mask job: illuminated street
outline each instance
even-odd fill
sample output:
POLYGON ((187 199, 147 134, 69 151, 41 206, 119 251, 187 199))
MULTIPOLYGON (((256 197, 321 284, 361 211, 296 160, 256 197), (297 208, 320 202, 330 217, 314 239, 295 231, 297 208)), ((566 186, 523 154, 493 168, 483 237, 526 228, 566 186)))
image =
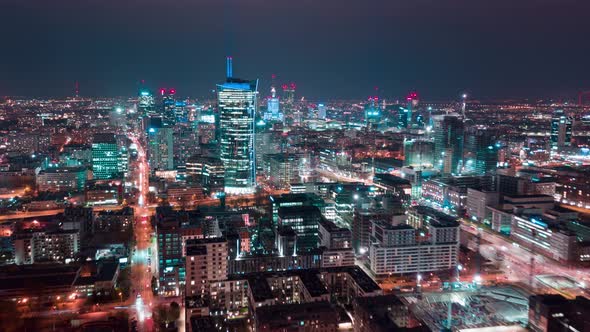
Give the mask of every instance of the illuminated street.
POLYGON ((530 332, 590 331, 590 97, 589 1, 375 1, 134 1, 0 1, 0 29, 4 30, 0 63, 0 332, 278 332, 295 331, 530 332))
POLYGON ((135 305, 132 306, 131 317, 136 318, 140 324, 138 326, 141 331, 153 331, 154 327, 152 316, 152 310, 156 302, 152 289, 152 278, 155 272, 153 268, 157 259, 152 258, 156 256, 152 239, 153 232, 150 220, 151 212, 145 206, 147 194, 149 189, 149 168, 143 148, 138 136, 131 136, 132 140, 138 147, 138 156, 135 167, 132 168, 132 179, 139 191, 138 196, 138 203, 135 207, 135 217, 134 228, 135 246, 131 260, 131 281, 132 286, 131 297, 135 299, 135 305))
MULTIPOLYGON (((525 248, 494 232, 485 228, 478 228, 472 223, 464 220, 461 226, 462 231, 475 235, 481 232, 482 243, 480 246, 480 252, 486 258, 493 260, 500 253, 503 258, 501 265, 506 281, 513 282, 518 282, 526 285, 530 285, 531 258, 533 255, 529 249, 525 248)), ((536 253, 535 257, 534 276, 548 274, 560 276, 565 276, 577 281, 583 286, 590 284, 590 268, 570 268, 560 263, 536 253)))

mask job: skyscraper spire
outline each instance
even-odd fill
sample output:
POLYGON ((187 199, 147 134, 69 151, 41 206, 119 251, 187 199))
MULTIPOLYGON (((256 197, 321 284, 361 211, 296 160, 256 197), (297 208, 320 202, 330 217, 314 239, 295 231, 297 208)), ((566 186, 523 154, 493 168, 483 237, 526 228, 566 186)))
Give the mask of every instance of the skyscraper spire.
POLYGON ((226 76, 228 79, 233 77, 233 59, 231 56, 227 56, 226 61, 226 76))

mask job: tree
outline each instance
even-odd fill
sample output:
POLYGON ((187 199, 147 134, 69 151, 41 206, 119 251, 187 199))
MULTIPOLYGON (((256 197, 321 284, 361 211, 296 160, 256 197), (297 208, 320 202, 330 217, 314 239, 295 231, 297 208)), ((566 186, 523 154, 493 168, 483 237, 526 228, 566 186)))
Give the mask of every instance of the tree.
POLYGON ((171 316, 175 318, 173 319, 176 320, 180 317, 180 305, 176 302, 171 302, 170 305, 171 316))
POLYGON ((122 292, 123 296, 123 298, 128 298, 130 294, 131 285, 130 272, 130 267, 126 267, 120 271, 117 282, 117 288, 116 292, 118 297, 118 292, 122 292))
POLYGON ((180 314, 180 308, 179 304, 175 302, 172 302, 168 305, 162 304, 158 306, 156 311, 158 320, 162 324, 167 328, 169 327, 170 323, 175 322, 179 318, 180 314))

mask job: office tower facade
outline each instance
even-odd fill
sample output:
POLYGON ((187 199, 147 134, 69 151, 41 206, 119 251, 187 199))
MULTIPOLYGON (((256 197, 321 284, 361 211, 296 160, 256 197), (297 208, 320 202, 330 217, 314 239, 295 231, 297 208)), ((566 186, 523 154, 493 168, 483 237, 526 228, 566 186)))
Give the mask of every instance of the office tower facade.
POLYGON ((282 122, 283 120, 283 115, 280 111, 280 104, 279 99, 276 95, 276 90, 273 86, 271 89, 271 97, 268 98, 267 103, 267 111, 263 117, 265 121, 282 122))
POLYGON ((208 299, 212 294, 209 290, 212 283, 227 280, 228 276, 228 249, 227 240, 223 238, 208 238, 206 239, 191 239, 186 241, 186 255, 185 259, 186 273, 186 290, 185 294, 188 296, 201 296, 208 299))
POLYGON ((434 158, 435 166, 444 174, 460 174, 463 162, 464 123, 462 119, 456 115, 440 115, 434 117, 434 141, 435 145, 434 158))
POLYGON ((346 266, 350 266, 354 265, 354 251, 352 247, 352 240, 351 231, 346 228, 337 226, 335 223, 325 219, 321 219, 319 223, 318 246, 323 247, 322 260, 322 267, 346 266))
POLYGON ((326 107, 324 103, 320 103, 317 105, 318 109, 318 119, 326 119, 327 114, 326 109, 326 107))
POLYGON ((255 147, 254 143, 255 135, 255 118, 257 103, 258 80, 248 81, 232 77, 232 69, 231 58, 228 58, 227 82, 217 85, 219 117, 220 156, 225 168, 225 192, 230 194, 251 193, 255 191, 256 179, 255 147))
POLYGON ((419 230, 427 236, 421 236, 418 230, 407 224, 392 225, 391 223, 380 221, 373 221, 372 236, 374 240, 369 247, 369 266, 373 273, 378 276, 392 274, 417 273, 450 270, 457 264, 459 245, 459 223, 455 221, 450 222, 432 221, 427 225, 423 225, 419 230))
POLYGON ((120 168, 119 161, 120 163, 119 149, 114 134, 110 133, 106 133, 104 134, 96 134, 93 139, 92 148, 92 167, 94 179, 111 179, 119 177, 120 168))
POLYGON ((80 166, 75 166, 73 167, 53 167, 42 170, 36 175, 36 183, 39 191, 49 191, 53 192, 68 191, 66 192, 75 191, 83 191, 85 183, 88 178, 88 172, 86 167, 80 166))
POLYGON ((365 106, 364 114, 365 116, 365 122, 367 126, 372 128, 378 124, 381 120, 381 111, 379 103, 379 99, 376 95, 375 97, 369 97, 368 102, 365 106))
POLYGON ((465 154, 464 158, 465 162, 465 171, 469 173, 475 173, 479 175, 494 172, 497 167, 498 158, 497 133, 491 129, 472 127, 467 130, 465 136, 465 154))
POLYGON ((155 102, 154 97, 150 91, 146 89, 141 89, 139 92, 137 107, 138 111, 141 116, 153 116, 155 113, 155 102))
POLYGON ((163 120, 164 125, 168 126, 172 126, 175 124, 176 112, 176 89, 160 89, 161 107, 161 116, 163 120))
POLYGON ((551 122, 551 148, 555 150, 571 146, 572 132, 572 125, 573 121, 572 117, 567 116, 563 110, 556 110, 553 114, 551 122))
POLYGON ((405 112, 406 119, 405 121, 406 127, 411 127, 413 124, 413 118, 414 112, 417 106, 419 101, 418 95, 416 92, 412 92, 406 97, 407 105, 407 112, 405 112))
POLYGON ((159 220, 157 229, 158 259, 158 266, 159 272, 160 293, 167 295, 174 295, 178 293, 185 275, 185 270, 182 257, 182 236, 180 224, 179 220, 159 220))
POLYGON ((432 167, 434 158, 434 142, 430 140, 410 139, 406 139, 404 142, 404 166, 409 166, 421 168, 426 167, 432 167))
POLYGON ((173 132, 172 128, 164 125, 161 118, 150 118, 147 136, 148 144, 148 161, 151 169, 156 170, 172 170, 174 167, 173 132))
POLYGON ((265 155, 265 163, 268 167, 265 172, 272 183, 280 187, 289 187, 290 183, 296 183, 300 181, 299 172, 299 165, 300 159, 298 155, 294 154, 277 154, 265 155))
POLYGON ((284 96, 284 100, 286 104, 291 105, 293 104, 295 100, 296 84, 294 83, 290 83, 288 84, 284 84, 282 87, 284 96))
POLYGON ((315 206, 291 206, 287 207, 282 207, 278 209, 278 223, 279 227, 289 227, 293 229, 297 236, 297 248, 296 252, 302 252, 317 248, 318 242, 318 236, 319 222, 321 219, 321 211, 315 206))
POLYGON ((220 159, 211 157, 193 156, 186 163, 187 182, 194 183, 198 183, 202 185, 205 191, 205 193, 211 196, 215 196, 224 192, 225 174, 223 163, 220 159))

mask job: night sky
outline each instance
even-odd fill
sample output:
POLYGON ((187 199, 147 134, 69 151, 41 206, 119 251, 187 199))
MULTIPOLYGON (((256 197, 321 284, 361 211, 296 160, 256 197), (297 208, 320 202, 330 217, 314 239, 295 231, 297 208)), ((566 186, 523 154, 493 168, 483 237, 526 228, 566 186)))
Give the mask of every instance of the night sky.
POLYGON ((101 0, 0 0, 0 95, 72 95, 74 82, 79 80, 81 94, 87 96, 130 96, 136 94, 138 82, 143 79, 153 88, 175 87, 182 96, 206 96, 224 77, 226 54, 234 55, 234 76, 251 79, 260 77, 262 94, 266 96, 271 74, 276 74, 278 82, 296 82, 299 93, 315 100, 365 97, 373 94, 376 86, 383 97, 401 96, 416 89, 424 99, 455 99, 465 90, 476 98, 545 97, 574 96, 581 87, 590 90, 590 0, 380 0, 101 0))

